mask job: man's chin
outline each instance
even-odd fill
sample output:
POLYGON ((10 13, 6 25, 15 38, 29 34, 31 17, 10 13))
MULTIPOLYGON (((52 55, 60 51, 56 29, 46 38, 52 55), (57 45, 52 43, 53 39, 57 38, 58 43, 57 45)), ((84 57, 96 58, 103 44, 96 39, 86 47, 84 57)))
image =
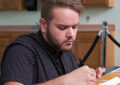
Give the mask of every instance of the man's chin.
POLYGON ((72 50, 72 47, 68 47, 70 48, 61 48, 61 51, 68 51, 72 50))

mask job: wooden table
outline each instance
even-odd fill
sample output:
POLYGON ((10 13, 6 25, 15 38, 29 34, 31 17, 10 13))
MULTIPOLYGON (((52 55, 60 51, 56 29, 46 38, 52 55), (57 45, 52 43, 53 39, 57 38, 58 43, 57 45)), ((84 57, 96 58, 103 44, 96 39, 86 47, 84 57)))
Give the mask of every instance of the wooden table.
MULTIPOLYGON (((115 77, 119 77, 120 79, 120 68, 116 70, 115 70, 112 72, 101 77, 102 78, 97 79, 101 81, 97 81, 96 84, 96 85, 100 85, 99 84, 111 79, 115 77)), ((118 84, 119 85, 120 85, 120 83, 118 84)))

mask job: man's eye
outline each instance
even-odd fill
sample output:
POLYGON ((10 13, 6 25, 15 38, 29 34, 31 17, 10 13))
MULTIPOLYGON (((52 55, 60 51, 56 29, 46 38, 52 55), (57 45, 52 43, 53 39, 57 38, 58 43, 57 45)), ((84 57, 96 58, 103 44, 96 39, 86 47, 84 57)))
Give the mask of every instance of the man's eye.
POLYGON ((78 26, 74 26, 71 28, 76 29, 78 28, 78 26))
POLYGON ((58 28, 61 30, 65 30, 67 28, 64 26, 59 26, 58 28))

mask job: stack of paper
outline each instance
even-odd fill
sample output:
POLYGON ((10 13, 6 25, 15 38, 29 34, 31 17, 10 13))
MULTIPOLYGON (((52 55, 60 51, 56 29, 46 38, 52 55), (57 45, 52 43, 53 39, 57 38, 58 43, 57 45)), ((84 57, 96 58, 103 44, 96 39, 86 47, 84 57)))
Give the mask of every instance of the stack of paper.
POLYGON ((112 79, 100 84, 101 85, 116 85, 120 83, 120 78, 118 77, 116 77, 112 79))

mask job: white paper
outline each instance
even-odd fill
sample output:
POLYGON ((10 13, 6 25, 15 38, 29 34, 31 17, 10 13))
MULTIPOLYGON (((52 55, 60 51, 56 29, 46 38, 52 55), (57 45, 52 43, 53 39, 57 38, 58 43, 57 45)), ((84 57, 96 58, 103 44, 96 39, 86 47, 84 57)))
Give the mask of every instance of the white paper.
POLYGON ((118 69, 113 70, 111 73, 120 73, 120 68, 116 68, 118 69))
POLYGON ((118 77, 116 77, 112 79, 98 85, 116 85, 120 83, 120 78, 118 77))

